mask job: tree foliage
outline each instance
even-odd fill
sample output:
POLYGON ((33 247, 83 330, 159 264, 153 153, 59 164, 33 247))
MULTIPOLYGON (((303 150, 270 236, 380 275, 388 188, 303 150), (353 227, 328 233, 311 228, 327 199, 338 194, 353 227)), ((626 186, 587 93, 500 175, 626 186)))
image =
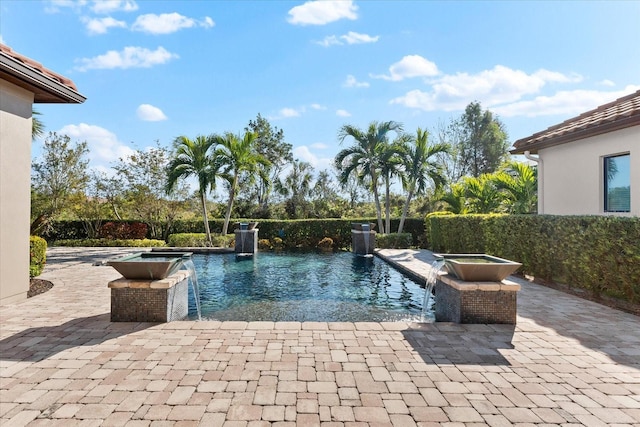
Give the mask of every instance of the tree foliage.
POLYGON ((488 110, 482 110, 480 103, 472 102, 466 107, 465 112, 460 118, 457 123, 460 132, 459 151, 459 162, 462 174, 478 178, 483 174, 494 173, 508 156, 508 146, 507 135, 504 129, 504 125, 488 110))
POLYGON ((43 224, 61 214, 63 210, 69 206, 74 196, 83 193, 89 180, 89 176, 87 171, 88 161, 87 157, 88 151, 87 142, 78 142, 72 143, 69 136, 50 132, 44 143, 42 158, 32 161, 32 224, 43 224))

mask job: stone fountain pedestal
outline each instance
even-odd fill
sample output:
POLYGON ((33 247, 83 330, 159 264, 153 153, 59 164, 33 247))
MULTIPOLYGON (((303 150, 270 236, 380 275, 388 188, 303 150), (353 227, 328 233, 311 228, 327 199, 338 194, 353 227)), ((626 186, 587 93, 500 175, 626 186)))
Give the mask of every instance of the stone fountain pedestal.
POLYGON ((507 279, 497 282, 474 282, 462 281, 449 274, 439 275, 435 285, 435 313, 436 321, 472 324, 516 324, 517 308, 517 293, 520 289, 520 285, 507 279))
POLYGON ((376 232, 372 230, 369 224, 361 224, 353 223, 351 231, 352 239, 352 250, 355 255, 364 256, 373 255, 376 245, 376 232))
POLYGON ((234 250, 236 254, 254 254, 258 252, 258 228, 252 229, 238 229, 234 230, 235 232, 235 250, 234 250))
POLYGON ((139 280, 122 278, 109 282, 108 286, 111 290, 111 322, 169 322, 177 320, 185 320, 188 316, 188 293, 189 271, 180 270, 161 280, 139 280))

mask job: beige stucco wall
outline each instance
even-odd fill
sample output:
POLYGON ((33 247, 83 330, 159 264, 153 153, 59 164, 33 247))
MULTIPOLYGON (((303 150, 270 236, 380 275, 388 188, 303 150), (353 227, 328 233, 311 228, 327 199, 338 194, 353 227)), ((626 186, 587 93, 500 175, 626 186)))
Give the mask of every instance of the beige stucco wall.
POLYGON ((640 216, 640 125, 600 135, 540 150, 538 154, 542 162, 539 166, 539 196, 539 213, 563 215, 607 215, 640 216), (603 156, 630 153, 631 213, 604 213, 603 156))
POLYGON ((32 93, 0 79, 0 305, 26 298, 29 286, 29 237, 30 215, 30 187, 32 106, 34 97, 32 93))

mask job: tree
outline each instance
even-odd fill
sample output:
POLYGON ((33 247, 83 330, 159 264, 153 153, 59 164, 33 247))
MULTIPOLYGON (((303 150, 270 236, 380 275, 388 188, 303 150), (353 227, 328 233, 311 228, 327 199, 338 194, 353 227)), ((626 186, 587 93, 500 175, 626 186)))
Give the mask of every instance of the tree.
POLYGON ((44 128, 45 130, 44 123, 37 117, 41 115, 41 113, 40 113, 34 109, 32 109, 32 140, 34 140, 40 137, 44 134, 44 128))
POLYGON ((212 156, 214 147, 215 139, 211 136, 207 136, 198 135, 194 141, 185 136, 177 137, 174 141, 174 153, 168 165, 167 172, 166 190, 168 195, 173 192, 179 179, 183 179, 192 176, 196 177, 198 184, 198 193, 201 203, 201 207, 207 242, 211 245, 212 243, 210 230, 208 221, 206 193, 214 190, 216 185, 216 180, 219 176, 220 163, 212 156))
POLYGON ((446 203, 445 210, 454 214, 465 214, 469 212, 466 206, 465 195, 465 186, 461 183, 456 183, 451 185, 450 191, 443 194, 440 200, 446 203))
POLYGON ((462 175, 470 175, 477 178, 481 175, 495 172, 508 156, 508 148, 507 135, 504 129, 504 125, 487 110, 483 111, 479 102, 472 102, 466 107, 465 112, 456 124, 460 127, 461 137, 459 144, 459 159, 462 175))
POLYGON ((260 209, 260 215, 268 216, 270 198, 274 185, 283 169, 287 164, 293 161, 292 145, 284 141, 284 134, 283 130, 276 127, 272 127, 268 120, 258 114, 255 121, 250 120, 244 132, 252 132, 256 134, 256 140, 255 144, 257 152, 269 161, 269 166, 265 165, 259 164, 257 168, 264 169, 258 174, 255 186, 246 186, 248 193, 253 187, 253 196, 250 197, 257 202, 260 209), (263 176, 269 179, 262 179, 263 176))
POLYGON ((119 161, 114 167, 122 181, 122 198, 124 206, 123 210, 130 212, 126 216, 143 220, 149 226, 151 237, 158 239, 167 239, 172 225, 181 213, 181 208, 187 195, 187 189, 184 185, 174 190, 168 199, 166 191, 168 178, 167 169, 170 155, 167 149, 159 146, 144 151, 139 150, 119 161))
POLYGON ((469 176, 463 179, 464 195, 469 212, 483 214, 498 212, 500 208, 503 198, 501 193, 497 187, 491 174, 482 174, 479 178, 469 176))
POLYGON ((323 170, 317 174, 316 180, 311 192, 313 203, 314 216, 320 218, 341 217, 341 214, 345 213, 345 200, 339 195, 329 171, 323 170))
POLYGON ((313 167, 308 163, 296 159, 293 161, 291 169, 285 178, 277 182, 277 188, 280 194, 288 198, 285 209, 290 219, 295 219, 300 218, 305 216, 305 206, 307 202, 307 198, 311 192, 311 184, 313 180, 313 167), (301 208, 303 212, 299 212, 301 208))
POLYGON ((77 142, 72 144, 69 135, 59 135, 54 132, 50 132, 44 143, 42 160, 32 162, 32 186, 36 200, 32 207, 32 213, 35 218, 33 224, 44 224, 49 220, 57 216, 68 206, 72 196, 83 192, 89 179, 87 172, 88 161, 87 157, 88 151, 87 142, 77 142))
POLYGON ((385 189, 385 232, 391 233, 390 222, 391 196, 390 192, 391 182, 392 178, 401 175, 406 145, 411 136, 405 134, 401 134, 390 144, 382 144, 379 146, 378 159, 380 173, 385 189))
POLYGON ((409 208, 412 199, 414 195, 423 195, 431 182, 435 186, 433 187, 438 188, 444 184, 445 180, 441 163, 437 162, 436 157, 439 154, 446 154, 448 151, 448 145, 440 143, 429 145, 428 141, 429 133, 418 128, 416 132, 416 137, 405 142, 404 173, 402 180, 403 189, 407 194, 398 229, 398 233, 402 233, 404 224, 409 208))
POLYGON ((388 143, 387 134, 392 131, 399 133, 402 129, 402 124, 392 121, 378 123, 374 121, 370 123, 366 132, 351 125, 344 125, 340 130, 338 136, 341 143, 348 137, 354 138, 355 143, 351 147, 341 150, 334 160, 335 166, 339 172, 339 180, 344 185, 351 175, 355 175, 361 185, 368 185, 374 196, 378 226, 381 233, 385 232, 383 224, 378 188, 379 187, 380 167, 379 156, 382 151, 382 146, 388 143))
POLYGON ((227 181, 228 185, 229 196, 222 233, 223 235, 227 234, 233 203, 238 190, 239 181, 242 174, 246 172, 250 184, 260 173, 260 179, 268 180, 268 176, 264 175, 270 163, 265 157, 257 152, 256 147, 256 133, 252 132, 245 132, 244 136, 235 135, 229 132, 222 135, 218 135, 214 137, 216 147, 214 156, 217 157, 222 166, 222 172, 221 176, 227 181))
POLYGON ((509 212, 515 214, 525 214, 536 213, 537 209, 537 183, 536 170, 530 166, 524 163, 513 161, 504 164, 502 170, 494 174, 494 181, 498 189, 502 191, 505 196, 505 201, 509 212))

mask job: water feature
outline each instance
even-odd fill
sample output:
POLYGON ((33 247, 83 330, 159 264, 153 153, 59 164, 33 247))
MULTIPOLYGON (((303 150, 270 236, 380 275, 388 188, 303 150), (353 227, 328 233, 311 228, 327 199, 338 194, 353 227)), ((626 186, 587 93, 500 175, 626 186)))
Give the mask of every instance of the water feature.
POLYGON ((365 248, 365 252, 363 256, 367 257, 371 257, 374 255, 369 253, 370 237, 370 225, 367 223, 363 223, 361 227, 363 235, 365 248))
POLYGON ((433 308, 432 299, 433 290, 440 273, 445 265, 444 259, 437 259, 431 264, 431 268, 425 284, 425 289, 422 307, 421 318, 421 323, 431 323, 435 322, 435 314, 433 308))
POLYGON ((240 223, 239 225, 240 235, 241 245, 241 249, 240 253, 245 253, 244 247, 245 245, 246 238, 248 227, 248 223, 240 223))
POLYGON ((200 299, 200 295, 197 272, 194 264, 192 258, 183 258, 181 269, 186 269, 189 273, 188 280, 192 288, 195 304, 197 316, 197 320, 202 320, 201 312, 200 299))
POLYGON ((519 268, 523 264, 501 258, 484 254, 434 254, 435 258, 443 259, 448 272, 463 281, 482 282, 500 282, 519 268))

